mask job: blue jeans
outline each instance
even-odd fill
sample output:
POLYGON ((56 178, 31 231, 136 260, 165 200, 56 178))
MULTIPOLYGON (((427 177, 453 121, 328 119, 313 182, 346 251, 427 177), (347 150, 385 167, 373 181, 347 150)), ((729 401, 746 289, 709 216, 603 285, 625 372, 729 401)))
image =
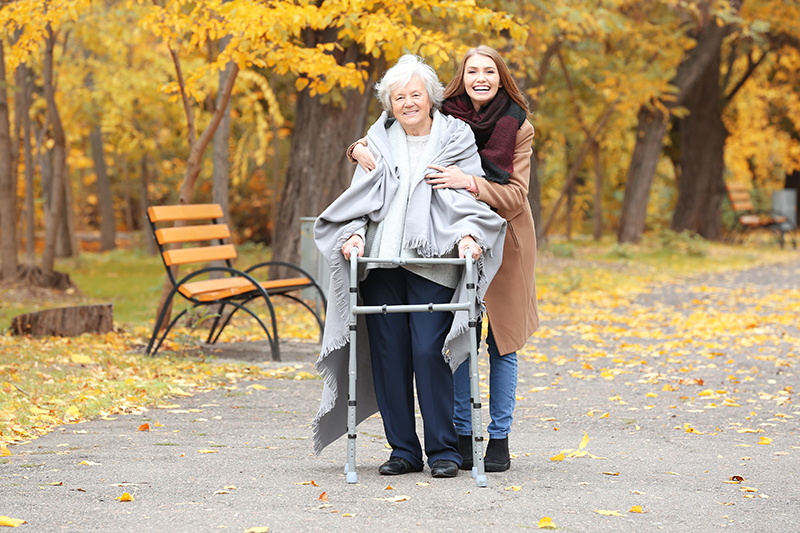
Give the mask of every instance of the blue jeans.
MULTIPOLYGON (((488 432, 491 439, 503 439, 507 437, 511 429, 516 398, 517 372, 517 360, 516 351, 502 356, 498 353, 490 324, 487 339, 490 364, 489 384, 490 386, 489 403, 491 421, 488 427, 488 432)), ((467 360, 454 372, 454 391, 455 395, 454 420, 456 431, 459 435, 471 435, 472 427, 471 421, 470 402, 469 361, 467 360)))

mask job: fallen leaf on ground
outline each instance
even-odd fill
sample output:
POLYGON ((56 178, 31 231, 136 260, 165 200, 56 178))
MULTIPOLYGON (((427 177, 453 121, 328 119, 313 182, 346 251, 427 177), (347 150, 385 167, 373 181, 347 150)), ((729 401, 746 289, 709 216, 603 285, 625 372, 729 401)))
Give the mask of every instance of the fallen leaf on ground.
POLYGON ((327 502, 328 500, 329 502, 327 492, 322 492, 318 498, 318 500, 327 502))
POLYGON ((509 491, 520 491, 522 488, 522 486, 509 486, 504 488, 504 490, 509 491))
POLYGON ((121 496, 116 497, 115 499, 120 501, 123 502, 127 502, 134 501, 134 497, 129 493, 128 492, 124 492, 121 496))
POLYGON ((83 460, 85 461, 80 462, 79 465, 98 466, 99 466, 102 464, 100 463, 89 461, 83 460))
POLYGON ((586 447, 589 441, 588 433, 584 432, 584 436, 579 445, 579 449, 582 449, 586 447))
POLYGON ((556 525, 553 523, 551 518, 546 516, 545 515, 538 523, 538 528, 541 529, 556 529, 556 525))
POLYGON ((605 516, 624 516, 615 510, 594 510, 599 514, 605 516))
POLYGON ((140 425, 137 431, 148 431, 150 430, 150 426, 149 423, 145 423, 141 425, 140 425))
POLYGON ((619 472, 603 472, 601 473, 607 475, 612 476, 618 476, 619 474, 619 472))
POLYGON ((201 450, 198 450, 197 454, 198 453, 209 454, 215 453, 219 453, 218 452, 217 450, 212 450, 205 449, 201 450))
POLYGON ((640 505, 635 505, 628 511, 631 513, 646 513, 640 505))
POLYGON ((562 453, 559 453, 559 454, 555 456, 550 458, 551 461, 563 461, 565 457, 566 456, 562 453))
POLYGON ((267 390, 267 387, 264 386, 259 384, 254 384, 247 387, 248 388, 256 390, 267 390))
POLYGON ((313 480, 311 480, 309 481, 296 482, 293 484, 298 485, 305 485, 320 486, 313 480))
POLYGON ((244 533, 266 533, 269 531, 269 527, 265 526, 263 527, 253 527, 245 530, 244 533))
POLYGON ((770 445, 773 439, 766 437, 761 436, 759 441, 758 444, 763 445, 770 445))
POLYGON ((417 482, 416 485, 424 487, 426 487, 430 485, 430 483, 426 482, 417 482))
POLYGON ((394 490, 394 489, 391 485, 387 485, 387 487, 383 490, 394 490))
POLYGON ((11 456, 12 454, 8 447, 4 444, 0 444, 0 456, 11 456))
POLYGON ((6 516, 0 516, 0 526, 13 527, 17 527, 27 522, 22 519, 13 518, 6 516))

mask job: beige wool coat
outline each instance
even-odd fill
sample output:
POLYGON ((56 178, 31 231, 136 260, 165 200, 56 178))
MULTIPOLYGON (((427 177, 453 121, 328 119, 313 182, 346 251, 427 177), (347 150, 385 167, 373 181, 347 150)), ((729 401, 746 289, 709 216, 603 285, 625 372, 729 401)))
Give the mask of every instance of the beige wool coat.
POLYGON ((517 133, 512 173, 507 184, 501 184, 475 176, 478 192, 475 196, 495 209, 508 223, 501 266, 484 296, 488 317, 499 353, 504 355, 521 349, 539 326, 539 320, 535 278, 536 237, 533 219, 528 197, 530 174, 530 162, 534 129, 529 121, 525 121, 517 133))
MULTIPOLYGON (((487 291, 484 299, 490 324, 499 353, 503 355, 520 350, 539 326, 539 320, 535 278, 536 236, 531 209, 527 198, 530 178, 530 162, 534 129, 531 123, 526 120, 517 132, 512 173, 507 184, 501 184, 475 176, 478 191, 474 196, 497 210, 498 214, 508 222, 504 245, 502 263, 487 291)), ((352 150, 356 143, 367 145, 365 137, 351 145, 346 154, 352 163, 357 163, 352 157, 352 150)))

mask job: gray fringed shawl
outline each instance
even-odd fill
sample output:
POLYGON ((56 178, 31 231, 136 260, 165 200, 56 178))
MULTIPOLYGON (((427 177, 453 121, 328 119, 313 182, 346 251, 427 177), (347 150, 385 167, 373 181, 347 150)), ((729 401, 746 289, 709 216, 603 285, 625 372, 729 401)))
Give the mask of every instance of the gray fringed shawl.
MULTIPOLYGON (((330 290, 321 352, 315 366, 324 379, 320 408, 313 422, 313 446, 317 454, 346 432, 347 394, 349 350, 349 302, 350 268, 340 250, 343 243, 370 220, 378 222, 384 218, 398 185, 397 168, 392 158, 387 131, 392 120, 384 112, 367 134, 368 145, 377 158, 376 168, 369 173, 357 167, 350 187, 319 216, 314 227, 316 245, 331 266, 330 290)), ((464 236, 471 235, 485 251, 477 262, 477 296, 481 306, 486 289, 501 263, 506 222, 485 204, 476 200, 464 190, 434 189, 424 182, 424 175, 433 170, 425 168, 420 174, 414 176, 405 221, 403 248, 413 248, 421 257, 437 257, 453 250, 464 236)), ((471 129, 460 120, 440 115, 444 131, 431 163, 444 166, 457 165, 468 175, 482 175, 480 160, 471 129)), ((368 340, 363 316, 358 322, 357 341, 357 424, 377 411, 368 340)), ((469 356, 468 312, 458 311, 441 352, 453 371, 469 356)), ((464 271, 451 302, 467 302, 464 271)))

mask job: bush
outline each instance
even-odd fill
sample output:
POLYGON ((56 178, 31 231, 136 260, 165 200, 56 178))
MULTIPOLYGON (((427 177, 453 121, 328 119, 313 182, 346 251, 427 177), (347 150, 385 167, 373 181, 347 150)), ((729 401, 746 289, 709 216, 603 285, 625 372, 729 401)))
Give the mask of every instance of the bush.
POLYGON ((661 248, 672 251, 676 251, 694 257, 703 257, 707 254, 708 242, 698 234, 693 234, 687 230, 676 232, 669 229, 665 229, 659 234, 658 238, 661 248))
POLYGON ((628 260, 633 259, 635 254, 633 246, 629 243, 621 243, 623 244, 616 243, 613 248, 609 252, 609 256, 621 259, 628 260))

